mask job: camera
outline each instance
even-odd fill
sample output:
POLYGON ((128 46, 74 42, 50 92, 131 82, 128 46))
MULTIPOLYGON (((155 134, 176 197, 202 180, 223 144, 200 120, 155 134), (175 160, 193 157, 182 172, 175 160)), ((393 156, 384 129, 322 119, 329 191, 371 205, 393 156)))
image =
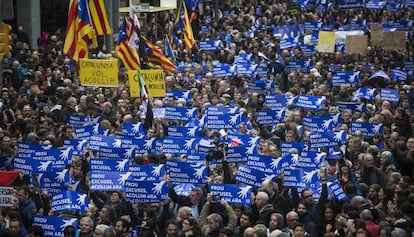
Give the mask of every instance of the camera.
POLYGON ((218 135, 214 137, 214 141, 211 143, 215 146, 211 148, 210 148, 205 158, 206 158, 206 160, 210 162, 211 160, 216 159, 214 160, 219 160, 224 158, 224 149, 226 149, 227 151, 228 145, 228 144, 224 142, 220 142, 220 138, 218 135))
POLYGON ((217 201, 221 200, 221 198, 220 194, 213 194, 213 200, 217 201))

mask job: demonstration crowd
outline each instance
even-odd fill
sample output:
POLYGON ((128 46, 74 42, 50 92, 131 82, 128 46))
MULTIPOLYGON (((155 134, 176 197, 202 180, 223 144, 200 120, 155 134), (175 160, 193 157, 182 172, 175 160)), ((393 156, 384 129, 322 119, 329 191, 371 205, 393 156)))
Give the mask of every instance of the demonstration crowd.
MULTIPOLYGON (((266 180, 253 192, 251 205, 230 205, 224 200, 213 204, 214 195, 208 192, 210 183, 233 183, 238 164, 228 163, 225 156, 210 169, 206 184, 191 189, 188 196, 178 196, 169 177, 165 175, 171 193, 164 203, 142 204, 130 203, 120 191, 105 192, 88 190, 87 180, 82 190, 89 195, 89 210, 85 213, 51 213, 51 197, 43 190, 34 189, 29 175, 21 173, 11 185, 16 189, 12 207, 0 207, 0 236, 44 236, 42 227, 32 224, 34 214, 67 216, 79 218, 78 227, 69 226, 64 229, 64 236, 137 236, 218 236, 222 237, 275 236, 313 237, 350 236, 364 237, 391 236, 397 237, 412 236, 414 224, 414 138, 412 129, 414 98, 413 75, 409 72, 406 81, 384 80, 382 86, 399 90, 399 101, 381 101, 377 95, 374 100, 358 99, 368 107, 365 111, 341 111, 342 123, 334 129, 347 131, 347 139, 344 145, 335 148, 340 157, 325 160, 320 168, 319 177, 322 187, 319 198, 315 200, 312 191, 284 188, 282 172, 275 181, 266 180), (384 134, 366 138, 359 133, 350 134, 350 123, 358 121, 384 124, 384 134), (327 182, 336 180, 340 183, 347 198, 340 201, 328 194, 327 182)), ((405 51, 386 51, 379 47, 368 46, 365 52, 350 55, 341 52, 304 55, 300 47, 279 49, 280 38, 273 36, 272 26, 286 26, 307 21, 322 21, 335 29, 356 19, 379 23, 401 19, 414 20, 410 6, 396 12, 363 9, 339 11, 335 3, 324 13, 317 7, 303 10, 298 15, 289 15, 286 1, 245 1, 239 6, 233 6, 230 0, 221 2, 219 11, 215 12, 212 2, 204 2, 193 27, 197 39, 221 39, 225 44, 222 50, 200 52, 196 47, 189 51, 185 50, 182 42, 175 50, 174 62, 180 69, 173 75, 165 75, 165 91, 191 90, 193 96, 189 101, 172 97, 150 99, 154 108, 169 106, 197 107, 203 112, 207 106, 227 105, 242 108, 251 116, 248 124, 241 124, 239 130, 230 132, 260 137, 258 154, 281 157, 280 142, 308 142, 310 131, 298 132, 303 116, 313 114, 334 114, 338 112, 338 102, 351 102, 355 91, 362 86, 373 86, 368 79, 379 69, 387 73, 394 67, 403 68, 405 60, 413 60, 413 31, 408 31, 405 51), (248 82, 256 79, 238 75, 224 78, 214 77, 212 65, 231 64, 241 52, 252 53, 254 63, 269 67, 268 79, 276 84, 276 93, 292 96, 305 95, 325 96, 327 100, 321 112, 298 108, 295 104, 289 106, 283 122, 269 126, 258 125, 256 112, 265 108, 263 94, 249 91, 248 82), (361 79, 357 85, 348 84, 334 86, 330 83, 333 74, 330 65, 337 65, 342 70, 361 71, 361 79), (289 70, 288 61, 310 59, 315 67, 310 70, 289 70), (246 36, 257 19, 260 23, 253 35, 246 36), (201 25, 210 25, 209 32, 201 31, 201 25)), ((0 157, 9 157, 18 154, 18 142, 29 142, 62 147, 66 138, 76 138, 73 126, 68 124, 70 114, 82 114, 101 118, 101 126, 110 130, 112 135, 122 131, 122 123, 143 122, 141 98, 130 98, 126 71, 120 68, 118 88, 86 87, 80 84, 76 63, 62 53, 64 36, 57 34, 41 34, 38 49, 30 49, 27 34, 20 27, 13 36, 13 51, 3 59, 3 87, 1 91, 0 157)), ((141 29, 161 48, 165 47, 155 35, 165 35, 175 15, 167 12, 151 16, 159 19, 148 19, 147 29, 141 29)), ((73 180, 85 180, 89 170, 87 151, 83 157, 74 159, 68 169, 73 180)), ((137 154, 133 162, 140 164, 158 164, 170 159, 185 160, 184 154, 178 157, 162 154, 137 154)), ((167 127, 173 123, 162 118, 155 118, 152 126, 146 130, 146 137, 160 139, 167 136, 167 127)), ((89 50, 90 58, 113 58, 117 55, 103 47, 89 50)), ((218 134, 205 128, 204 134, 211 137, 218 134)))

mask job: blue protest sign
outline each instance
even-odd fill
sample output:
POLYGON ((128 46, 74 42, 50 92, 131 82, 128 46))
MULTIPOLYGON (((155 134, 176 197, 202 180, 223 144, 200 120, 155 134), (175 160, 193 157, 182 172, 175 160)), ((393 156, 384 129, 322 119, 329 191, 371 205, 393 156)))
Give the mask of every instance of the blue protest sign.
POLYGON ((162 144, 162 148, 163 152, 167 153, 178 154, 186 153, 190 152, 190 151, 195 153, 196 151, 197 142, 198 142, 200 138, 198 137, 183 139, 183 137, 168 137, 170 136, 163 138, 162 144))
POLYGON ((246 118, 246 114, 244 112, 240 112, 239 108, 235 107, 215 106, 209 106, 206 111, 207 117, 207 124, 209 129, 238 129, 240 124, 240 123, 245 122, 246 118))
POLYGON ((273 81, 267 80, 257 80, 253 82, 248 82, 248 89, 250 93, 255 93, 253 92, 266 94, 270 93, 274 93, 275 89, 275 86, 273 81))
POLYGON ((206 166, 202 165, 196 165, 183 162, 182 162, 167 160, 166 163, 166 171, 167 173, 170 177, 172 182, 177 183, 186 183, 201 184, 206 182, 207 172, 206 166))
POLYGON ((242 52, 238 54, 235 58, 235 59, 234 63, 237 64, 248 64, 253 62, 254 58, 252 54, 250 53, 248 54, 243 51, 240 51, 242 52))
POLYGON ((359 110, 360 112, 364 112, 366 111, 366 107, 364 103, 359 103, 359 104, 355 102, 338 102, 338 110, 341 112, 345 111, 343 110, 348 110, 352 111, 359 110))
POLYGON ((339 0, 338 3, 338 9, 341 10, 359 9, 362 9, 364 6, 365 5, 363 0, 339 0))
POLYGON ((69 146, 73 147, 73 151, 72 155, 77 156, 83 156, 83 151, 86 147, 88 143, 88 140, 86 139, 74 139, 66 138, 64 141, 64 143, 65 147, 69 146))
POLYGON ((303 168, 316 168, 324 161, 327 156, 327 154, 323 152, 309 151, 302 151, 301 155, 299 157, 297 166, 303 168))
POLYGON ((364 137, 372 137, 379 134, 380 135, 382 135, 384 131, 384 125, 382 124, 376 124, 364 122, 352 122, 351 125, 351 133, 354 135, 356 131, 360 131, 364 137))
POLYGON ((33 143, 19 142, 18 143, 18 155, 21 157, 30 157, 34 155, 32 154, 38 151, 44 151, 53 148, 53 146, 51 145, 42 145, 33 143))
POLYGON ((311 148, 318 148, 331 147, 340 146, 345 143, 346 139, 346 132, 343 130, 339 131, 333 132, 314 132, 310 134, 310 144, 311 148))
POLYGON ((368 9, 380 10, 384 8, 387 3, 387 1, 379 0, 371 0, 367 1, 365 8, 366 7, 368 9))
MULTIPOLYGON (((13 158, 13 169, 21 171, 25 173, 26 174, 30 174, 34 171, 33 167, 37 167, 37 165, 32 163, 31 160, 33 159, 29 158, 21 157, 22 156, 18 155, 13 158)), ((37 161, 37 163, 40 163, 42 161, 37 161)), ((51 165, 51 162, 50 163, 51 165)))
POLYGON ((274 173, 264 172, 260 170, 253 168, 240 165, 237 170, 237 174, 235 177, 235 181, 237 181, 243 183, 247 185, 251 185, 257 187, 261 187, 261 183, 266 180, 271 179, 273 180, 276 176, 274 173))
POLYGON ((255 77, 256 73, 256 69, 258 65, 257 64, 243 63, 237 63, 236 66, 236 70, 237 74, 250 77, 251 78, 255 77))
POLYGON ((292 170, 289 169, 284 171, 284 184, 283 182, 284 188, 302 188, 306 187, 305 183, 302 181, 303 171, 302 169, 298 169, 292 170))
POLYGON ((140 122, 125 122, 127 123, 122 123, 122 127, 123 131, 126 135, 138 137, 140 136, 144 136, 146 133, 145 129, 143 128, 143 124, 140 122))
POLYGON ((334 194, 336 198, 340 201, 344 200, 346 198, 346 194, 345 194, 339 181, 337 180, 334 181, 329 183, 328 182, 328 187, 334 194))
POLYGON ((53 212, 58 213, 56 212, 67 211, 75 211, 86 212, 88 209, 88 203, 89 203, 88 199, 87 194, 82 194, 75 191, 71 191, 67 190, 69 191, 64 191, 53 196, 52 198, 51 207, 53 212))
POLYGON ((228 77, 232 77, 234 74, 236 70, 236 66, 235 64, 233 65, 226 64, 222 64, 220 65, 214 65, 212 71, 215 78, 218 78, 223 77, 221 78, 228 77))
POLYGON ((302 52, 306 57, 310 57, 312 55, 317 53, 317 47, 314 45, 301 45, 300 47, 302 51, 302 52))
POLYGON ((164 202, 166 199, 169 192, 168 185, 166 181, 159 181, 155 182, 151 181, 133 181, 127 180, 125 183, 125 197, 129 199, 133 203, 147 203, 164 202))
POLYGON ((99 157, 101 158, 91 158, 90 161, 90 167, 91 171, 96 172, 103 172, 112 171, 125 172, 129 170, 129 159, 123 159, 105 158, 99 157))
MULTIPOLYGON (((242 186, 231 184, 211 184, 210 187, 210 193, 216 196, 219 196, 221 200, 222 199, 226 200, 230 205, 233 204, 251 205, 252 204, 251 197, 252 190, 252 186, 242 186)), ((213 200, 212 203, 217 203, 220 201, 218 200, 213 200)))
POLYGON ((398 102, 400 98, 399 97, 399 91, 396 89, 385 88, 381 88, 380 91, 380 98, 381 100, 385 100, 393 102, 398 102))
POLYGON ((123 191, 124 189, 125 181, 127 180, 131 180, 132 178, 132 172, 94 172, 92 171, 90 175, 90 190, 112 191, 123 191))
POLYGON ((89 139, 89 137, 93 135, 94 126, 92 125, 85 125, 87 126, 79 127, 75 127, 74 129, 74 133, 75 133, 77 138, 80 139, 89 139))
POLYGON ((323 23, 322 21, 318 22, 314 22, 306 21, 304 23, 304 28, 305 30, 314 31, 319 31, 322 27, 323 23))
POLYGON ((41 226, 44 232, 43 236, 45 237, 49 237, 64 236, 63 234, 64 230, 67 226, 73 226, 76 230, 78 223, 78 219, 76 218, 57 217, 53 216, 49 216, 35 215, 33 219, 33 225, 36 225, 41 226))
POLYGON ((118 160, 123 159, 128 159, 130 160, 134 158, 136 153, 136 147, 126 148, 113 148, 103 147, 99 147, 99 158, 103 158, 118 159, 118 160))
POLYGON ((168 136, 177 137, 194 137, 198 136, 199 131, 201 131, 201 129, 197 126, 190 127, 174 126, 168 126, 168 136))
POLYGON ((328 115, 312 115, 304 116, 303 119, 303 124, 304 128, 308 130, 317 132, 332 131, 334 127, 335 127, 341 124, 341 117, 340 113, 336 114, 334 115, 336 116, 328 115))
POLYGON ((280 49, 284 49, 296 47, 301 45, 300 36, 301 35, 298 35, 294 37, 286 37, 281 39, 280 44, 280 49))
POLYGON ((73 126, 76 127, 81 127, 86 125, 90 122, 90 118, 89 116, 83 115, 71 114, 69 117, 69 119, 68 123, 73 126))
POLYGON ((160 181, 165 173, 165 165, 161 164, 159 165, 132 165, 129 167, 129 171, 132 172, 132 178, 129 180, 154 181, 160 181))
POLYGON ((335 86, 340 86, 346 84, 358 84, 358 83, 360 79, 360 72, 358 71, 347 71, 343 72, 337 72, 332 78, 332 85, 335 86))
POLYGON ((300 154, 305 148, 305 143, 303 142, 281 142, 280 146, 280 150, 282 155, 283 156, 287 155, 293 152, 292 151, 294 148, 297 152, 297 154, 300 154))
POLYGON ((187 158, 187 163, 196 164, 200 164, 205 162, 205 158, 206 154, 199 154, 190 153, 186 154, 187 158))
POLYGON ((414 70, 414 60, 405 60, 404 63, 404 70, 408 72, 413 72, 414 70))
POLYGON ((375 97, 376 88, 361 87, 359 88, 358 88, 353 97, 353 101, 355 101, 361 98, 364 98, 368 100, 373 100, 375 97))
POLYGON ((63 191, 68 189, 70 182, 70 180, 69 169, 60 169, 62 170, 57 170, 46 172, 38 173, 36 174, 37 178, 37 180, 42 190, 46 190, 52 195, 63 191))
POLYGON ((222 48, 222 44, 221 40, 200 40, 199 43, 199 49, 203 51, 214 51, 221 50, 222 48))
POLYGON ((279 111, 290 105, 294 103, 296 103, 296 97, 289 97, 283 94, 279 95, 265 95, 265 101, 264 105, 271 108, 273 110, 279 111))
POLYGON ((229 147, 233 147, 245 145, 243 146, 249 146, 256 145, 260 143, 260 136, 254 136, 238 134, 228 134, 227 137, 228 138, 227 142, 229 143, 229 147))
POLYGON ((391 72, 391 77, 393 80, 400 81, 405 81, 407 79, 408 75, 408 73, 403 71, 404 70, 396 69, 392 69, 391 72))
POLYGON ((257 169, 264 172, 273 173, 280 173, 277 171, 281 170, 281 166, 279 164, 282 159, 280 158, 263 155, 255 154, 257 155, 249 155, 247 158, 247 166, 256 168, 257 169))
POLYGON ((399 19, 401 20, 390 21, 383 23, 383 28, 384 32, 395 31, 410 31, 412 28, 412 22, 414 21, 403 19, 399 19))
POLYGON ((297 100, 297 104, 299 108, 310 109, 317 110, 321 110, 323 106, 326 102, 326 97, 324 96, 315 96, 299 95, 299 96, 297 100))
POLYGON ((246 162, 247 160, 246 154, 249 148, 248 146, 239 146, 235 147, 229 147, 227 150, 227 161, 230 163, 246 162))
POLYGON ((183 91, 173 90, 175 91, 166 92, 166 97, 168 100, 168 97, 172 96, 176 98, 177 100, 181 98, 185 99, 188 103, 192 97, 192 94, 190 90, 181 90, 183 91))
POLYGON ((286 109, 285 108, 278 111, 274 110, 262 110, 258 111, 258 114, 257 121, 259 125, 272 124, 270 125, 281 123, 283 122, 285 117, 285 113, 286 109))
POLYGON ((293 61, 289 61, 288 65, 291 72, 294 71, 307 72, 311 71, 310 70, 313 66, 313 64, 311 60, 295 60, 293 61))
POLYGON ((102 147, 124 148, 130 148, 137 145, 137 141, 138 140, 133 137, 127 136, 122 136, 118 135, 117 137, 98 135, 95 135, 90 137, 89 144, 89 149, 93 151, 99 151, 99 148, 102 147))
POLYGON ((191 108, 191 107, 168 106, 167 106, 165 108, 165 115, 166 119, 170 120, 185 121, 190 121, 196 119, 196 118, 198 114, 198 108, 196 107, 191 108))

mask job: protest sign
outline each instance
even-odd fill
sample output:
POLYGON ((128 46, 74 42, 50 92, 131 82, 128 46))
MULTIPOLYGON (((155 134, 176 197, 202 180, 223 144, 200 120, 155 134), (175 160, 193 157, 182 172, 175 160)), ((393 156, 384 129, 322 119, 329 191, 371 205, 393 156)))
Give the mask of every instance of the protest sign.
POLYGON ((365 52, 367 48, 368 43, 368 39, 367 35, 347 35, 346 38, 346 43, 345 52, 349 54, 365 54, 365 52))
POLYGON ((117 60, 107 60, 85 59, 80 59, 79 67, 80 67, 79 71, 79 75, 82 86, 90 86, 111 87, 117 87, 119 83, 118 80, 118 73, 117 60))
POLYGON ((149 203, 162 202, 166 200, 168 193, 168 186, 166 181, 160 181, 156 182, 150 181, 133 181, 127 180, 125 183, 125 197, 133 203, 149 203))
POLYGON ((371 44, 374 46, 382 46, 384 42, 383 41, 383 28, 381 23, 371 23, 370 26, 371 31, 370 34, 371 44))
POLYGON ((74 226, 72 227, 77 228, 78 223, 78 219, 76 218, 57 217, 51 216, 47 216, 35 215, 33 221, 33 225, 37 225, 41 226, 44 231, 43 237, 49 237, 64 236, 63 234, 65 227, 70 226, 74 226))
POLYGON ((0 187, 0 206, 3 207, 12 207, 13 205, 13 198, 14 194, 13 187, 0 187))
POLYGON ((394 31, 392 32, 385 32, 383 33, 384 45, 384 50, 405 50, 406 44, 406 32, 402 31, 394 31))
POLYGON ((213 199, 211 203, 219 203, 221 198, 228 202, 226 203, 233 204, 252 205, 251 196, 252 190, 252 186, 243 186, 231 184, 211 184, 210 187, 210 193, 217 198, 213 199))
POLYGON ((88 199, 87 194, 82 194, 75 191, 64 191, 62 192, 57 194, 52 197, 51 207, 53 212, 68 211, 75 211, 86 212, 88 209, 88 199))
POLYGON ((319 40, 317 48, 318 52, 323 53, 334 53, 335 45, 335 32, 324 31, 320 31, 319 34, 319 40))
MULTIPOLYGON (((141 75, 144 80, 148 94, 152 97, 164 97, 165 95, 165 80, 164 71, 161 69, 152 69, 150 70, 140 70, 141 75)), ((131 97, 140 97, 140 89, 137 71, 128 71, 128 77, 130 85, 130 89, 131 97)))

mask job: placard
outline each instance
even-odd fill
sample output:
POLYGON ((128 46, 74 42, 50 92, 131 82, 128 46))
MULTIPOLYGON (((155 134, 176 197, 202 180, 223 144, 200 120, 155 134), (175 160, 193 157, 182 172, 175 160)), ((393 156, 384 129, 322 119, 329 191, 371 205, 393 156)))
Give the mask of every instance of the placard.
POLYGON ((117 60, 108 60, 86 59, 80 59, 80 64, 79 62, 80 68, 79 75, 80 77, 81 85, 86 86, 114 87, 116 87, 119 85, 118 78, 118 71, 117 60))
POLYGON ((372 46, 382 46, 384 42, 383 41, 383 28, 381 23, 371 23, 370 25, 371 33, 370 31, 371 42, 372 46))
POLYGON ((0 206, 5 207, 12 207, 13 205, 13 196, 14 190, 13 192, 13 187, 0 187, 0 206))
POLYGON ((368 43, 368 37, 365 35, 359 36, 361 35, 347 35, 346 38, 346 45, 345 49, 346 53, 351 54, 365 54, 368 43))
POLYGON ((335 32, 321 31, 319 33, 319 40, 317 48, 318 52, 327 53, 334 53, 335 45, 335 32))
POLYGON ((395 31, 393 32, 385 32, 383 33, 384 45, 384 50, 401 50, 401 51, 405 50, 406 42, 406 32, 404 31, 395 31))
MULTIPOLYGON (((146 88, 147 88, 148 94, 151 97, 165 97, 165 80, 164 71, 161 69, 157 69, 153 70, 140 70, 142 77, 144 80, 146 88)), ((132 71, 128 71, 128 77, 130 85, 130 92, 132 97, 140 97, 140 89, 138 81, 137 72, 138 71, 134 71, 130 70, 132 71)))

